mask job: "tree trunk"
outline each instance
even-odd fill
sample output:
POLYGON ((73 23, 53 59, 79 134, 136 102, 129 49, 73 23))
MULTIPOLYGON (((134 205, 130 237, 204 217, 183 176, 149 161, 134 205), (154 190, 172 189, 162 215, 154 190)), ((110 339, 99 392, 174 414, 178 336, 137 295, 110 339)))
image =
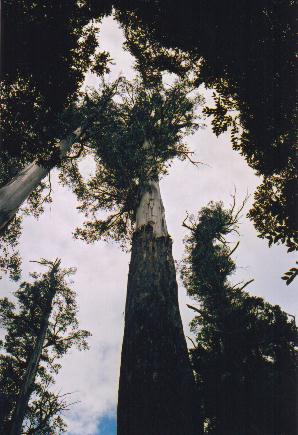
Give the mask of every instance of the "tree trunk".
MULTIPOLYGON (((3 230, 15 215, 22 204, 37 187, 40 183, 50 172, 51 168, 46 168, 39 165, 35 162, 32 162, 23 169, 8 183, 0 189, 0 231, 3 230)), ((78 128, 70 137, 60 142, 60 156, 64 157, 72 145, 81 135, 81 128, 78 128)))
POLYGON ((136 228, 132 243, 132 254, 129 272, 125 316, 125 326, 122 351, 118 403, 118 435, 198 435, 200 431, 199 407, 195 397, 195 383, 189 360, 178 304, 178 296, 175 267, 172 255, 172 242, 167 232, 162 201, 160 195, 158 182, 150 181, 143 192, 136 216, 136 228))
POLYGON ((41 323, 38 335, 37 335, 34 348, 28 362, 21 389, 17 399, 12 421, 10 435, 21 435, 23 422, 25 417, 33 386, 37 372, 48 328, 50 315, 51 315, 53 299, 56 293, 54 281, 55 274, 60 264, 59 260, 53 267, 50 278, 50 286, 44 316, 41 323))

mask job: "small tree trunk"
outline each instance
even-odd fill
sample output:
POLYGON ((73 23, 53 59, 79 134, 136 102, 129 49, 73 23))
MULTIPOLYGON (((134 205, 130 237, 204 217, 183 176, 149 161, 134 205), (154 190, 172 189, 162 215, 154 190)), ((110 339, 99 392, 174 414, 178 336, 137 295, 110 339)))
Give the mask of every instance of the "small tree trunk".
POLYGON ((17 399, 12 421, 10 435, 21 435, 22 431, 22 427, 29 401, 38 368, 48 328, 50 315, 51 315, 53 299, 56 293, 55 282, 55 274, 60 264, 60 261, 53 266, 50 277, 49 291, 43 318, 40 327, 39 332, 36 338, 35 345, 28 363, 20 392, 17 399))
MULTIPOLYGON (((36 162, 32 162, 23 169, 8 183, 0 189, 0 231, 3 230, 15 215, 22 204, 37 187, 43 179, 47 176, 51 169, 40 166, 36 162)), ((78 128, 69 138, 61 141, 60 144, 60 156, 64 157, 72 145, 81 135, 81 128, 78 128)))
POLYGON ((162 201, 160 195, 158 182, 150 181, 143 192, 136 216, 136 228, 132 243, 132 254, 129 272, 125 316, 125 326, 122 351, 118 403, 118 435, 192 435, 200 433, 199 407, 195 399, 195 385, 190 363, 179 310, 176 274, 172 253, 172 242, 167 232, 162 201))

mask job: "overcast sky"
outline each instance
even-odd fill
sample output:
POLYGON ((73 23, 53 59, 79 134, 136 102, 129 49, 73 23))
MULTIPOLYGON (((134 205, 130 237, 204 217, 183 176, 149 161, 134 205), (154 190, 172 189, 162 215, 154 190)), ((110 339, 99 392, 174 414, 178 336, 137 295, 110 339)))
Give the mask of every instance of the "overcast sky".
MULTIPOLYGON (((57 378, 56 389, 65 392, 74 392, 73 398, 81 401, 68 412, 69 435, 114 435, 116 405, 126 288, 129 259, 129 254, 122 252, 117 244, 100 242, 90 245, 72 238, 72 231, 84 220, 76 209, 76 199, 68 189, 57 184, 57 175, 54 170, 52 176, 53 202, 37 222, 31 217, 26 217, 20 247, 23 260, 24 280, 32 269, 32 259, 61 257, 63 266, 74 266, 78 268, 73 285, 78 295, 80 326, 91 331, 90 350, 83 352, 72 351, 62 360, 63 366, 57 378)), ((173 239, 173 251, 175 260, 181 260, 183 253, 183 241, 186 231, 181 225, 187 211, 193 213, 212 200, 217 201, 222 200, 227 207, 231 202, 231 196, 236 186, 239 205, 248 192, 252 194, 260 181, 239 154, 232 150, 228 133, 216 139, 207 121, 207 126, 188 139, 189 147, 196 152, 196 158, 205 163, 197 168, 186 162, 173 163, 170 174, 161 181, 161 192, 165 206, 168 229, 173 239)), ((278 304, 288 313, 298 315, 297 298, 297 285, 286 286, 280 277, 294 262, 294 255, 287 255, 284 247, 275 246, 269 249, 266 242, 258 238, 252 225, 245 217, 252 200, 247 205, 240 225, 241 243, 234 256, 238 269, 233 279, 237 282, 242 280, 255 279, 248 289, 252 294, 261 296, 271 303, 278 304)), ((123 33, 112 18, 105 18, 101 27, 100 48, 109 51, 116 64, 112 66, 111 79, 116 78, 121 73, 128 78, 134 78, 133 58, 122 49, 123 33)), ((179 291, 180 307, 186 335, 189 335, 188 324, 193 314, 186 307, 187 297, 179 279, 179 291)), ((16 289, 17 285, 4 279, 1 286, 7 294, 16 289)), ((85 82, 89 85, 96 85, 95 78, 88 74, 85 82)), ((87 172, 90 167, 85 162, 87 172)), ((206 97, 211 96, 202 90, 206 97)))

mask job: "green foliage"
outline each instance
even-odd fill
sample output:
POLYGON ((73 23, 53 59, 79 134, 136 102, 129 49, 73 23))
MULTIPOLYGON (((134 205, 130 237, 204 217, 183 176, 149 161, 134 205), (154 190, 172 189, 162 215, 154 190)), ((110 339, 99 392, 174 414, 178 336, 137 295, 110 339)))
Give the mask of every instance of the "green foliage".
MULTIPOLYGON (((283 243, 288 248, 288 252, 293 252, 298 250, 298 223, 297 194, 298 180, 294 165, 289 162, 288 168, 283 171, 279 174, 264 178, 263 182, 257 189, 254 196, 255 200, 254 205, 247 216, 253 221, 255 226, 258 231, 258 236, 268 240, 269 245, 283 243)), ((289 284, 293 281, 298 271, 295 267, 281 277, 289 284)))
POLYGON ((94 1, 60 0, 36 2, 24 0, 4 0, 2 7, 2 19, 4 34, 2 47, 1 104, 3 119, 1 137, 2 143, 0 157, 6 161, 12 158, 21 166, 37 158, 45 161, 50 157, 57 157, 54 142, 65 134, 64 126, 60 121, 60 116, 70 103, 77 99, 79 88, 83 81, 85 73, 89 68, 100 75, 107 71, 109 59, 108 52, 99 53, 97 35, 100 19, 112 9, 108 2, 96 6, 94 1))
POLYGON ((140 191, 148 179, 155 179, 166 172, 175 156, 182 159, 189 158, 189 153, 183 141, 184 136, 192 133, 199 127, 195 110, 197 105, 201 103, 201 97, 194 92, 192 85, 187 79, 175 82, 173 86, 164 86, 160 81, 145 85, 138 79, 132 82, 121 78, 111 84, 103 83, 100 92, 92 92, 87 95, 80 109, 86 144, 92 151, 96 161, 96 174, 86 181, 79 174, 78 163, 73 161, 64 163, 64 172, 61 177, 63 182, 71 184, 80 201, 79 209, 92 219, 85 223, 84 228, 77 230, 76 236, 91 242, 101 237, 112 238, 118 240, 129 238, 139 200, 140 191), (111 213, 106 219, 98 218, 98 213, 101 209, 111 213))
POLYGON ((61 367, 58 360, 72 348, 76 347, 81 350, 88 348, 86 339, 91 333, 79 329, 77 317, 77 306, 75 298, 75 292, 67 285, 67 278, 74 273, 74 269, 61 269, 59 261, 50 262, 42 259, 40 263, 49 269, 43 274, 31 273, 32 282, 23 282, 15 293, 17 303, 12 302, 5 298, 0 299, 0 315, 1 325, 6 331, 5 338, 1 343, 2 351, 0 358, 1 362, 0 377, 1 394, 0 421, 1 433, 8 433, 17 398, 20 392, 29 360, 35 348, 44 319, 50 309, 50 317, 35 380, 30 392, 31 398, 25 417, 23 428, 23 433, 58 434, 64 432, 66 427, 61 414, 70 404, 66 396, 53 392, 54 376, 61 367))
POLYGON ((15 281, 19 280, 21 276, 21 270, 22 260, 18 249, 19 241, 21 236, 23 217, 27 215, 34 216, 37 220, 42 213, 43 213, 45 204, 52 202, 51 189, 50 177, 47 181, 42 181, 38 187, 29 196, 27 200, 18 213, 6 227, 0 231, 0 281, 4 274, 8 274, 9 278, 15 281))
MULTIPOLYGON (((248 3, 244 0, 223 1, 219 3, 215 0, 193 0, 172 2, 168 0, 164 1, 115 0, 117 16, 128 33, 139 34, 140 44, 143 48, 143 34, 153 48, 160 47, 165 50, 179 50, 189 55, 194 61, 201 60, 199 81, 209 87, 216 90, 220 99, 218 106, 228 114, 230 107, 229 101, 233 100, 240 111, 240 120, 244 134, 241 149, 253 167, 265 175, 286 167, 288 154, 293 152, 295 120, 295 96, 292 91, 295 87, 295 11, 296 1, 284 0, 269 2, 265 0, 253 0, 248 3)), ((169 62, 154 65, 161 70, 169 69, 169 62)), ((225 113, 221 113, 220 119, 225 119, 225 113)))
POLYGON ((227 239, 237 228, 239 213, 235 213, 234 208, 225 211, 222 203, 211 203, 199 211, 198 220, 193 219, 189 225, 185 224, 191 231, 186 240, 186 254, 182 271, 182 276, 189 295, 200 304, 196 307, 189 306, 197 313, 190 325, 196 342, 191 350, 191 359, 201 395, 205 426, 205 433, 216 435, 224 434, 235 435, 268 434, 273 435, 282 433, 291 435, 296 432, 297 391, 294 385, 297 378, 297 354, 298 332, 294 321, 277 306, 266 303, 262 298, 251 296, 242 289, 249 283, 232 285, 229 278, 237 267, 231 257, 238 244, 232 249, 227 239))
POLYGON ((0 280, 3 274, 8 274, 11 279, 16 281, 20 278, 21 272, 21 260, 19 252, 17 249, 21 232, 21 217, 17 216, 14 218, 0 235, 0 280))
MULTIPOLYGON (((143 27, 141 22, 136 13, 126 11, 126 19, 130 24, 124 26, 126 40, 124 44, 125 48, 129 50, 135 61, 135 67, 141 76, 144 83, 160 83, 163 71, 176 74, 178 76, 185 77, 191 69, 193 75, 198 75, 200 59, 194 56, 190 56, 187 52, 180 50, 176 47, 167 48, 159 41, 155 39, 151 28, 143 27)), ((123 23, 123 17, 121 13, 116 11, 116 17, 123 23)))
MULTIPOLYGON (((298 274, 298 268, 294 267, 293 266, 290 270, 285 273, 284 274, 282 277, 283 280, 285 280, 287 285, 289 285, 295 278, 298 274)), ((296 260, 296 264, 298 265, 298 263, 296 260)))
MULTIPOLYGON (((78 98, 80 86, 88 69, 99 75, 108 72, 108 65, 111 60, 108 53, 99 51, 97 37, 100 19, 111 10, 110 2, 102 2, 69 0, 67 2, 60 0, 36 2, 24 0, 3 0, 1 9, 2 15, 3 35, 1 47, 2 66, 0 87, 1 99, 0 105, 1 109, 0 186, 4 186, 23 168, 29 163, 36 160, 45 166, 52 167, 59 163, 59 148, 56 143, 73 130, 72 106, 78 98)), ((20 272, 20 259, 16 250, 17 243, 16 232, 20 237, 20 215, 9 228, 13 233, 11 237, 6 234, 1 236, 0 270, 10 269, 12 278, 16 278, 20 272)), ((43 211, 42 203, 51 201, 50 195, 41 195, 46 185, 43 183, 32 193, 26 205, 25 213, 38 215, 43 211)))
MULTIPOLYGON (((172 2, 168 0, 143 1, 139 0, 115 0, 117 15, 125 30, 128 41, 127 45, 133 55, 137 57, 137 65, 141 73, 145 70, 152 70, 151 75, 156 76, 166 69, 184 77, 185 71, 193 70, 197 85, 204 83, 205 87, 214 91, 214 106, 205 106, 204 113, 211 118, 214 132, 218 135, 226 131, 231 133, 232 147, 243 155, 250 166, 266 178, 283 202, 287 201, 284 190, 292 188, 292 175, 284 176, 290 166, 297 172, 296 149, 296 131, 297 117, 295 87, 296 89, 295 42, 296 25, 294 17, 297 1, 289 0, 270 1, 262 0, 232 0, 219 2, 215 0, 193 0, 172 2)), ((269 205, 270 211, 269 220, 290 219, 297 208, 291 203, 291 209, 283 206, 279 216, 273 210, 277 205, 273 203, 269 205)), ((263 204, 256 199, 251 217, 261 235, 259 221, 267 219, 267 213, 262 210, 263 204)), ((275 232, 281 241, 287 238, 286 232, 282 231, 275 225, 274 232, 264 235, 270 241, 275 232)), ((268 190, 266 183, 259 190, 268 190)))

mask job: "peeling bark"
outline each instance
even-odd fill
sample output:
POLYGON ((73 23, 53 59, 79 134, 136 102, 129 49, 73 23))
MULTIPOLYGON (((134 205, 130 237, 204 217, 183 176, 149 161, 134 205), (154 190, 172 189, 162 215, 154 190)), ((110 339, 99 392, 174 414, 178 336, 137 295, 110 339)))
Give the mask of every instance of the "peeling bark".
POLYGON ((149 180, 142 192, 140 203, 137 210, 136 215, 136 231, 141 228, 148 225, 152 227, 154 236, 159 237, 164 237, 168 236, 163 203, 161 198, 159 185, 158 181, 149 180))
MULTIPOLYGON (((39 165, 35 162, 32 162, 23 169, 8 183, 0 189, 0 231, 3 230, 15 215, 20 207, 32 192, 37 188, 40 183, 50 172, 51 168, 46 168, 39 165)), ((60 156, 64 157, 75 141, 81 136, 82 132, 81 128, 78 128, 70 137, 60 142, 60 156)))
POLYGON ((137 224, 132 243, 132 254, 129 272, 125 316, 125 326, 122 351, 118 403, 118 435, 198 435, 200 431, 199 407, 195 398, 195 383, 189 360, 178 304, 178 293, 175 268, 173 259, 171 238, 167 234, 162 203, 157 182, 148 184, 148 191, 143 193, 138 211, 137 224))

